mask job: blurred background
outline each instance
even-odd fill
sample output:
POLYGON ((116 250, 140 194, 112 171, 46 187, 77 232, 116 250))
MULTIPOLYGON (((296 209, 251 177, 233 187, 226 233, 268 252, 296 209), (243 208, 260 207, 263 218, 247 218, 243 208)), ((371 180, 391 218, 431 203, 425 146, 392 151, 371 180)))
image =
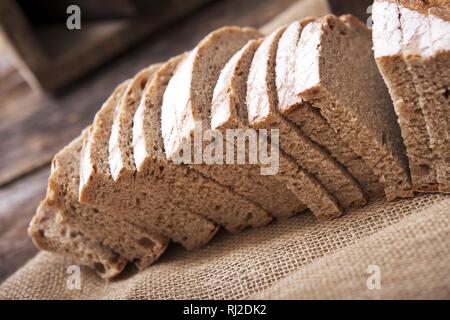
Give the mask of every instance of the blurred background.
POLYGON ((40 199, 44 198, 51 159, 56 152, 78 135, 92 120, 95 113, 117 84, 133 75, 142 68, 156 62, 161 62, 192 47, 209 32, 221 26, 231 24, 256 27, 266 31, 309 15, 321 16, 331 12, 338 15, 351 12, 365 22, 370 16, 371 0, 162 0, 0 0, 0 279, 0 283, 35 254, 36 250, 26 234, 26 228, 40 199))

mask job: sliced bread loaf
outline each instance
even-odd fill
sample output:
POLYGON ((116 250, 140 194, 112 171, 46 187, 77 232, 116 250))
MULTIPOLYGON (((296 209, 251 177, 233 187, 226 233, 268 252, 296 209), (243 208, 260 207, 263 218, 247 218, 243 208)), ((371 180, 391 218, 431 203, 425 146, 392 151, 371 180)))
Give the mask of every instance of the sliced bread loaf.
MULTIPOLYGON (((90 133, 83 148, 81 160, 82 176, 80 183, 80 202, 92 205, 113 217, 119 216, 126 221, 132 222, 145 228, 164 235, 190 249, 198 248, 207 243, 213 236, 217 230, 217 226, 210 221, 188 211, 181 209, 174 204, 170 191, 166 192, 164 180, 149 186, 142 184, 145 177, 135 174, 134 162, 128 158, 132 156, 132 141, 125 141, 125 149, 129 146, 131 150, 125 150, 121 144, 121 150, 116 151, 122 159, 119 163, 116 177, 118 181, 114 181, 110 172, 110 167, 108 161, 108 142, 112 136, 111 132, 113 125, 114 111, 118 108, 116 115, 126 116, 125 110, 131 110, 129 117, 133 118, 135 107, 128 104, 139 104, 140 98, 133 95, 144 87, 142 75, 146 73, 141 72, 133 80, 129 82, 122 96, 117 95, 108 100, 97 114, 90 133)), ((127 122, 132 126, 132 121, 126 119, 122 122, 127 122)), ((122 118, 115 116, 115 122, 122 118)), ((152 67, 152 76, 156 69, 152 67)), ((132 127, 128 127, 131 135, 132 127)))
MULTIPOLYGON (((366 203, 366 198, 360 186, 347 170, 334 159, 324 150, 310 139, 296 126, 284 118, 277 110, 277 95, 275 83, 275 59, 278 42, 285 29, 284 27, 275 31, 265 39, 256 51, 251 65, 247 82, 247 100, 249 124, 254 128, 275 128, 279 130, 280 148, 294 159, 297 164, 316 177, 321 183, 338 201, 344 209, 361 206, 366 203)), ((290 53, 295 54, 295 51, 290 53)))
POLYGON ((242 225, 242 217, 250 217, 265 214, 262 209, 232 191, 184 165, 178 165, 166 159, 160 126, 161 112, 161 106, 164 92, 178 64, 186 55, 180 55, 170 60, 158 69, 153 78, 144 91, 143 97, 134 117, 133 126, 133 152, 138 175, 146 178, 142 180, 145 185, 158 183, 162 179, 164 183, 159 192, 168 192, 179 207, 204 216, 223 226, 231 232, 241 231, 246 225, 242 225))
POLYGON ((277 96, 278 100, 278 110, 285 118, 297 125, 306 136, 323 148, 334 158, 345 167, 354 178, 358 181, 370 198, 375 198, 383 195, 383 185, 379 182, 377 177, 363 159, 352 150, 333 130, 326 120, 320 113, 320 109, 315 107, 309 103, 302 100, 295 92, 293 84, 295 83, 295 64, 298 62, 295 54, 297 46, 303 27, 309 23, 318 19, 314 18, 308 18, 301 21, 296 21, 289 25, 279 40, 276 58, 275 68, 277 96))
POLYGON ((74 257, 76 261, 93 266, 104 277, 112 277, 121 271, 124 259, 134 263, 138 268, 143 269, 157 260, 167 247, 168 239, 158 234, 150 232, 131 223, 127 223, 120 217, 113 217, 89 205, 83 205, 78 202, 79 172, 79 162, 83 139, 87 134, 86 130, 83 134, 59 152, 53 159, 47 194, 29 228, 29 233, 38 247, 74 257), (60 231, 60 236, 56 233, 60 231))
POLYGON ((351 16, 337 17, 330 15, 310 23, 303 29, 297 50, 296 77, 296 91, 304 99, 318 108, 323 116, 333 129, 356 153, 362 157, 384 184, 386 197, 389 201, 399 197, 408 197, 412 196, 407 159, 396 116, 386 87, 378 71, 372 52, 372 44, 370 32, 364 24, 351 16))
MULTIPOLYGON (((248 122, 246 98, 248 75, 252 59, 262 40, 251 40, 231 58, 222 71, 215 87, 213 97, 211 111, 211 127, 225 133, 227 129, 244 129, 249 128, 248 122)), ((280 154, 280 170, 276 177, 286 184, 289 188, 319 218, 334 217, 340 215, 341 211, 335 200, 317 180, 309 175, 284 154, 280 154)))
MULTIPOLYGON (((249 28, 225 27, 213 32, 203 39, 180 65, 170 81, 164 94, 161 115, 161 127, 166 155, 172 161, 184 158, 184 162, 203 174, 255 203, 261 205, 268 213, 278 216, 292 214, 299 202, 291 192, 286 192, 286 188, 271 176, 261 176, 259 170, 255 170, 239 164, 217 165, 203 163, 203 151, 211 141, 204 139, 196 142, 194 133, 206 134, 211 129, 210 124, 211 103, 214 87, 221 71, 229 59, 250 40, 261 36, 256 30, 249 28), (185 153, 181 156, 183 149, 188 149, 190 156, 185 153)), ((242 220, 242 224, 255 227, 267 224, 271 220, 270 215, 261 213, 253 216, 249 220, 244 216, 242 220)))
POLYGON ((399 121, 408 155, 413 188, 417 191, 450 191, 450 152, 448 146, 450 142, 450 117, 448 92, 450 84, 450 78, 447 73, 450 66, 450 25, 449 10, 439 6, 437 2, 435 4, 423 1, 375 1, 373 10, 374 20, 373 36, 376 61, 389 89, 399 121))
POLYGON ((419 69, 416 75, 421 81, 418 81, 418 89, 421 98, 420 101, 430 134, 431 147, 436 155, 437 161, 436 169, 440 192, 450 193, 450 71, 450 3, 441 1, 439 7, 434 7, 427 4, 429 24, 430 24, 432 49, 430 55, 432 56, 422 55, 419 61, 419 69))
POLYGON ((140 71, 132 80, 125 92, 116 108, 110 136, 108 149, 109 153, 109 163, 111 175, 114 180, 124 179, 129 178, 135 174, 135 168, 132 156, 130 156, 132 151, 132 135, 133 117, 142 96, 142 93, 148 82, 152 79, 155 72, 162 65, 156 64, 140 71))
POLYGON ((57 209, 49 205, 44 200, 38 208, 36 213, 31 221, 28 233, 36 246, 41 250, 52 252, 62 255, 78 265, 85 265, 97 271, 99 275, 106 279, 110 279, 121 273, 128 261, 92 237, 88 236, 75 225, 67 222, 62 222, 62 218, 57 209))
POLYGON ((416 191, 437 191, 438 187, 436 175, 435 156, 431 149, 430 139, 422 109, 419 102, 419 94, 414 83, 413 75, 409 68, 402 49, 402 33, 398 5, 394 2, 375 1, 373 8, 374 21, 373 34, 375 57, 379 68, 389 89, 398 118, 409 160, 409 166, 411 174, 412 186, 416 191))

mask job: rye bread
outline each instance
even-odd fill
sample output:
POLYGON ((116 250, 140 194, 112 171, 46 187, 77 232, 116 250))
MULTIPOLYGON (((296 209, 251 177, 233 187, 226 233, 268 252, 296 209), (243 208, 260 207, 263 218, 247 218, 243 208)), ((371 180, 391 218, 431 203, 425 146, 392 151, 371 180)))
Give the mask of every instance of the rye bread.
POLYGON ((280 148, 295 160, 297 164, 316 178, 337 200, 344 209, 362 206, 366 203, 366 196, 358 183, 348 172, 345 168, 334 159, 324 150, 310 139, 294 124, 285 119, 277 110, 277 95, 275 83, 275 60, 278 41, 286 28, 282 27, 275 31, 265 39, 256 51, 252 61, 247 82, 247 102, 249 123, 251 127, 256 128, 279 129, 280 148))
POLYGON ((152 79, 155 72, 162 65, 156 64, 142 70, 134 77, 124 93, 115 111, 108 147, 109 161, 109 165, 112 178, 116 181, 120 179, 128 179, 134 175, 136 169, 134 163, 132 155, 132 135, 133 117, 142 96, 143 91, 148 83, 152 79))
MULTIPOLYGON (((161 127, 166 155, 172 161, 180 160, 184 146, 193 151, 189 157, 184 154, 184 163, 224 186, 231 188, 234 192, 259 205, 265 209, 268 214, 253 215, 251 220, 242 222, 248 226, 257 227, 267 224, 271 219, 270 214, 277 215, 292 214, 292 201, 285 197, 295 197, 290 193, 284 192, 280 194, 279 190, 283 188, 273 177, 260 175, 259 170, 252 171, 239 164, 235 165, 230 164, 216 165, 203 163, 203 154, 199 153, 200 149, 194 140, 194 131, 203 133, 210 132, 210 113, 213 90, 221 71, 226 63, 232 56, 236 52, 250 40, 261 36, 256 30, 249 28, 225 27, 211 33, 203 39, 180 65, 170 81, 164 94, 161 116, 161 127)), ((204 150, 210 142, 202 141, 200 145, 204 150)))
POLYGON ((145 185, 159 183, 158 179, 164 180, 164 191, 169 193, 179 207, 196 213, 210 219, 223 226, 231 232, 239 232, 246 226, 241 223, 244 216, 258 216, 258 212, 265 213, 262 209, 227 188, 216 183, 185 165, 177 165, 166 159, 160 125, 161 113, 161 106, 164 92, 178 64, 186 55, 180 55, 170 60, 159 68, 155 73, 152 80, 145 89, 139 106, 135 114, 133 124, 133 153, 137 170, 140 176, 145 177, 144 181, 145 185))
MULTIPOLYGON (((211 128, 214 130, 219 130, 225 138, 223 141, 237 151, 238 143, 236 138, 231 139, 227 139, 227 129, 240 129, 244 130, 250 127, 241 125, 241 121, 235 113, 231 113, 228 108, 237 108, 236 112, 240 114, 242 110, 246 114, 245 96, 247 75, 245 73, 245 66, 236 66, 236 63, 248 65, 255 50, 261 40, 250 40, 244 47, 234 54, 222 70, 214 89, 211 107, 211 128), (240 99, 241 103, 225 104, 229 99, 240 99), (237 81, 229 83, 232 79, 237 81), (236 90, 235 94, 230 91, 236 90), (214 123, 218 121, 222 123, 214 123)), ((246 170, 259 181, 263 183, 268 183, 260 180, 271 180, 270 185, 272 189, 271 198, 266 199, 274 204, 271 208, 271 214, 278 219, 290 217, 301 212, 306 209, 305 205, 301 202, 294 190, 286 190, 285 186, 274 179, 267 177, 260 177, 260 166, 253 164, 241 164, 240 167, 246 170), (277 209, 274 205, 278 203, 281 204, 277 209)), ((245 157, 249 156, 247 151, 245 157)))
POLYGON ((303 29, 297 50, 296 79, 296 92, 305 100, 317 107, 336 133, 359 155, 369 164, 374 172, 384 184, 385 194, 388 200, 403 197, 412 197, 412 193, 407 159, 396 116, 387 89, 379 72, 373 57, 371 35, 369 30, 362 22, 350 16, 337 17, 330 15, 310 23, 303 29))
POLYGON ((434 153, 431 149, 430 138, 421 106, 413 75, 403 54, 402 45, 403 40, 398 5, 393 2, 387 2, 375 1, 373 9, 374 20, 373 33, 374 51, 377 64, 387 85, 398 117, 403 139, 406 147, 411 175, 412 188, 416 191, 438 191, 434 153))
POLYGON ((409 159, 413 188, 417 191, 445 191, 450 192, 450 152, 448 146, 450 142, 450 117, 448 92, 450 85, 450 77, 448 71, 450 64, 450 7, 441 6, 438 2, 428 2, 420 1, 375 1, 374 6, 374 17, 376 17, 373 31, 375 55, 379 68, 388 86, 399 120, 409 159))
MULTIPOLYGON (((162 180, 152 185, 144 185, 143 181, 145 177, 135 173, 134 161, 127 158, 132 156, 132 140, 129 141, 130 150, 120 150, 121 155, 126 154, 117 171, 116 182, 112 177, 108 160, 108 142, 112 136, 113 120, 116 112, 115 122, 119 119, 117 115, 128 109, 132 119, 136 107, 128 104, 139 104, 141 96, 132 97, 133 93, 144 88, 141 72, 127 84, 122 96, 118 94, 110 98, 103 106, 95 117, 92 129, 83 146, 81 161, 80 202, 92 205, 112 216, 120 216, 126 221, 132 222, 154 232, 159 233, 181 244, 188 249, 193 249, 201 247, 211 239, 217 230, 217 226, 212 222, 188 211, 181 209, 175 205, 170 193, 162 180)), ((132 120, 125 119, 124 121, 132 125, 132 120)), ((132 135, 132 127, 130 127, 130 138, 132 135)), ((156 68, 152 68, 152 73, 156 72, 156 68)))
MULTIPOLYGON (((222 71, 214 89, 211 111, 211 128, 221 130, 224 134, 227 129, 245 129, 249 128, 248 122, 246 101, 247 81, 251 63, 253 57, 262 40, 251 40, 231 58, 222 71)), ((286 184, 290 189, 319 218, 335 217, 342 213, 334 198, 325 190, 316 179, 309 175, 300 168, 284 154, 280 154, 280 163, 281 171, 276 177, 286 184)))
POLYGON ((383 185, 378 182, 378 178, 364 160, 353 151, 333 130, 326 120, 320 113, 320 109, 301 99, 295 92, 293 85, 295 81, 295 64, 302 62, 297 60, 295 53, 302 29, 309 23, 318 18, 307 18, 301 21, 296 21, 290 24, 280 38, 277 51, 275 68, 277 96, 278 102, 278 110, 284 117, 298 126, 305 135, 328 152, 328 153, 346 168, 349 172, 360 184, 367 195, 373 199, 383 195, 383 185))
POLYGON ((168 239, 125 221, 119 217, 112 217, 101 211, 89 205, 80 204, 78 200, 80 153, 82 146, 82 141, 88 133, 86 132, 60 151, 53 159, 51 174, 48 181, 48 188, 46 197, 40 206, 29 227, 30 236, 39 248, 70 256, 81 262, 94 267, 103 277, 113 277, 121 271, 124 258, 133 263, 140 269, 145 268, 157 260, 167 247, 168 239), (60 236, 56 233, 60 231, 60 236))
POLYGON ((436 169, 437 173, 437 178, 440 192, 450 193, 450 71, 450 5, 447 1, 446 10, 434 7, 428 8, 428 15, 431 32, 432 56, 421 57, 417 77, 422 80, 418 82, 418 90, 421 98, 420 101, 430 134, 431 148, 436 155, 437 161, 436 169))
POLYGON ((57 209, 49 205, 43 201, 38 208, 30 224, 28 232, 36 247, 42 250, 56 253, 64 256, 77 265, 85 265, 95 270, 99 275, 105 279, 110 279, 120 274, 127 264, 127 260, 120 256, 115 252, 81 230, 75 225, 66 222, 62 222, 63 219, 57 209))

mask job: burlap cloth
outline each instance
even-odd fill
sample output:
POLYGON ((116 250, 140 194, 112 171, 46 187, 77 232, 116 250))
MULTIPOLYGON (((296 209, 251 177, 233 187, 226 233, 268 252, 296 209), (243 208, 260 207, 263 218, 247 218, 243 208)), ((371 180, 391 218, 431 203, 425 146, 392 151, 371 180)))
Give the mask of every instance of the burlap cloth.
POLYGON ((154 265, 140 273, 130 269, 121 278, 109 283, 104 281, 88 269, 81 269, 81 290, 68 290, 66 269, 70 262, 50 253, 40 253, 0 286, 0 298, 91 299, 234 299, 259 298, 279 299, 318 298, 450 298, 450 196, 438 195, 424 195, 413 199, 391 203, 377 202, 332 221, 318 223, 310 214, 303 214, 283 222, 276 223, 258 230, 251 230, 235 236, 222 232, 204 249, 194 252, 187 252, 179 247, 173 247, 154 265), (381 289, 367 289, 368 267, 374 265, 380 268, 381 289))

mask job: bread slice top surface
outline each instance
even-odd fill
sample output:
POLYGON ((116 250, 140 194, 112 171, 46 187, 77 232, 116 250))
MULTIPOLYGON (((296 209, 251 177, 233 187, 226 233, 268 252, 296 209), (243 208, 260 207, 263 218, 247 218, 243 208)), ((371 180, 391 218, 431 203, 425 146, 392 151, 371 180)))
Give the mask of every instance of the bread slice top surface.
POLYGON ((295 82, 295 77, 296 51, 298 42, 303 28, 311 22, 312 22, 318 19, 314 17, 309 17, 299 21, 295 21, 288 26, 280 38, 276 55, 275 72, 276 76, 275 80, 276 84, 278 103, 277 107, 282 114, 286 114, 296 106, 302 103, 304 101, 294 92, 296 91, 292 89, 295 82))
POLYGON ((213 95, 213 90, 221 71, 230 58, 250 40, 261 37, 260 33, 252 28, 243 28, 232 26, 227 26, 210 33, 191 51, 189 55, 179 66, 169 83, 165 92, 162 106, 161 125, 167 158, 171 159, 177 154, 186 138, 191 136, 194 130, 200 126, 204 131, 210 128, 211 103, 213 95))
POLYGON ((296 92, 304 99, 320 108, 323 115, 332 126, 351 147, 358 154, 366 161, 385 184, 386 195, 391 200, 397 197, 412 197, 407 158, 395 112, 389 94, 373 57, 371 35, 369 30, 362 22, 351 16, 338 17, 331 15, 306 25, 299 42, 297 58, 303 62, 296 64, 296 92))
POLYGON ((155 64, 142 70, 131 80, 118 105, 111 130, 108 149, 109 151, 109 165, 112 178, 116 181, 121 178, 131 177, 135 172, 135 168, 133 155, 132 138, 132 128, 134 115, 142 96, 145 87, 152 78, 154 74, 162 64, 155 64))
POLYGON ((373 26, 373 38, 375 58, 389 56, 400 55, 402 47, 402 34, 401 30, 397 3, 390 1, 375 1, 372 9, 374 18, 375 18, 373 26))
POLYGON ((271 75, 272 77, 270 61, 273 57, 268 56, 274 43, 277 43, 279 39, 286 29, 286 27, 280 27, 269 35, 264 40, 258 48, 253 58, 252 64, 247 82, 247 101, 248 121, 252 127, 264 127, 275 119, 277 115, 276 103, 276 92, 267 92, 267 83, 272 82, 271 75))
POLYGON ((439 52, 450 50, 450 12, 448 8, 434 6, 421 1, 398 1, 378 0, 374 2, 373 9, 374 24, 373 29, 374 50, 376 58, 399 55, 412 56, 417 56, 425 58, 429 58, 439 52))
POLYGON ((89 186, 93 179, 101 177, 110 177, 110 170, 107 162, 108 156, 108 148, 109 138, 114 111, 118 104, 128 85, 130 80, 126 80, 115 88, 113 92, 108 99, 104 102, 102 106, 95 116, 88 135, 85 140, 85 144, 82 151, 80 159, 80 183, 79 190, 80 202, 84 202, 88 198, 89 186))
MULTIPOLYGON (((433 54, 438 51, 445 50, 450 50, 449 36, 450 30, 450 1, 446 0, 397 0, 396 2, 400 9, 407 9, 403 12, 414 12, 408 22, 414 26, 414 28, 420 28, 425 24, 429 30, 430 35, 426 35, 426 37, 431 36, 431 50, 428 54, 433 54), (417 19, 418 15, 427 18, 428 22, 423 21, 422 18, 417 19)), ((383 0, 377 0, 374 2, 379 2, 383 0)))
POLYGON ((211 111, 211 129, 222 129, 248 127, 248 118, 246 100, 246 86, 248 74, 253 56, 255 52, 261 43, 262 39, 249 41, 246 45, 233 55, 223 69, 215 86, 213 96, 211 111))
POLYGON ((156 158, 161 159, 166 159, 160 124, 161 114, 161 105, 164 92, 178 65, 181 61, 187 57, 188 53, 184 53, 170 59, 158 68, 153 77, 144 90, 142 98, 134 116, 133 125, 133 152, 135 164, 138 171, 141 171, 149 161, 156 158), (158 121, 153 120, 158 119, 158 121))

